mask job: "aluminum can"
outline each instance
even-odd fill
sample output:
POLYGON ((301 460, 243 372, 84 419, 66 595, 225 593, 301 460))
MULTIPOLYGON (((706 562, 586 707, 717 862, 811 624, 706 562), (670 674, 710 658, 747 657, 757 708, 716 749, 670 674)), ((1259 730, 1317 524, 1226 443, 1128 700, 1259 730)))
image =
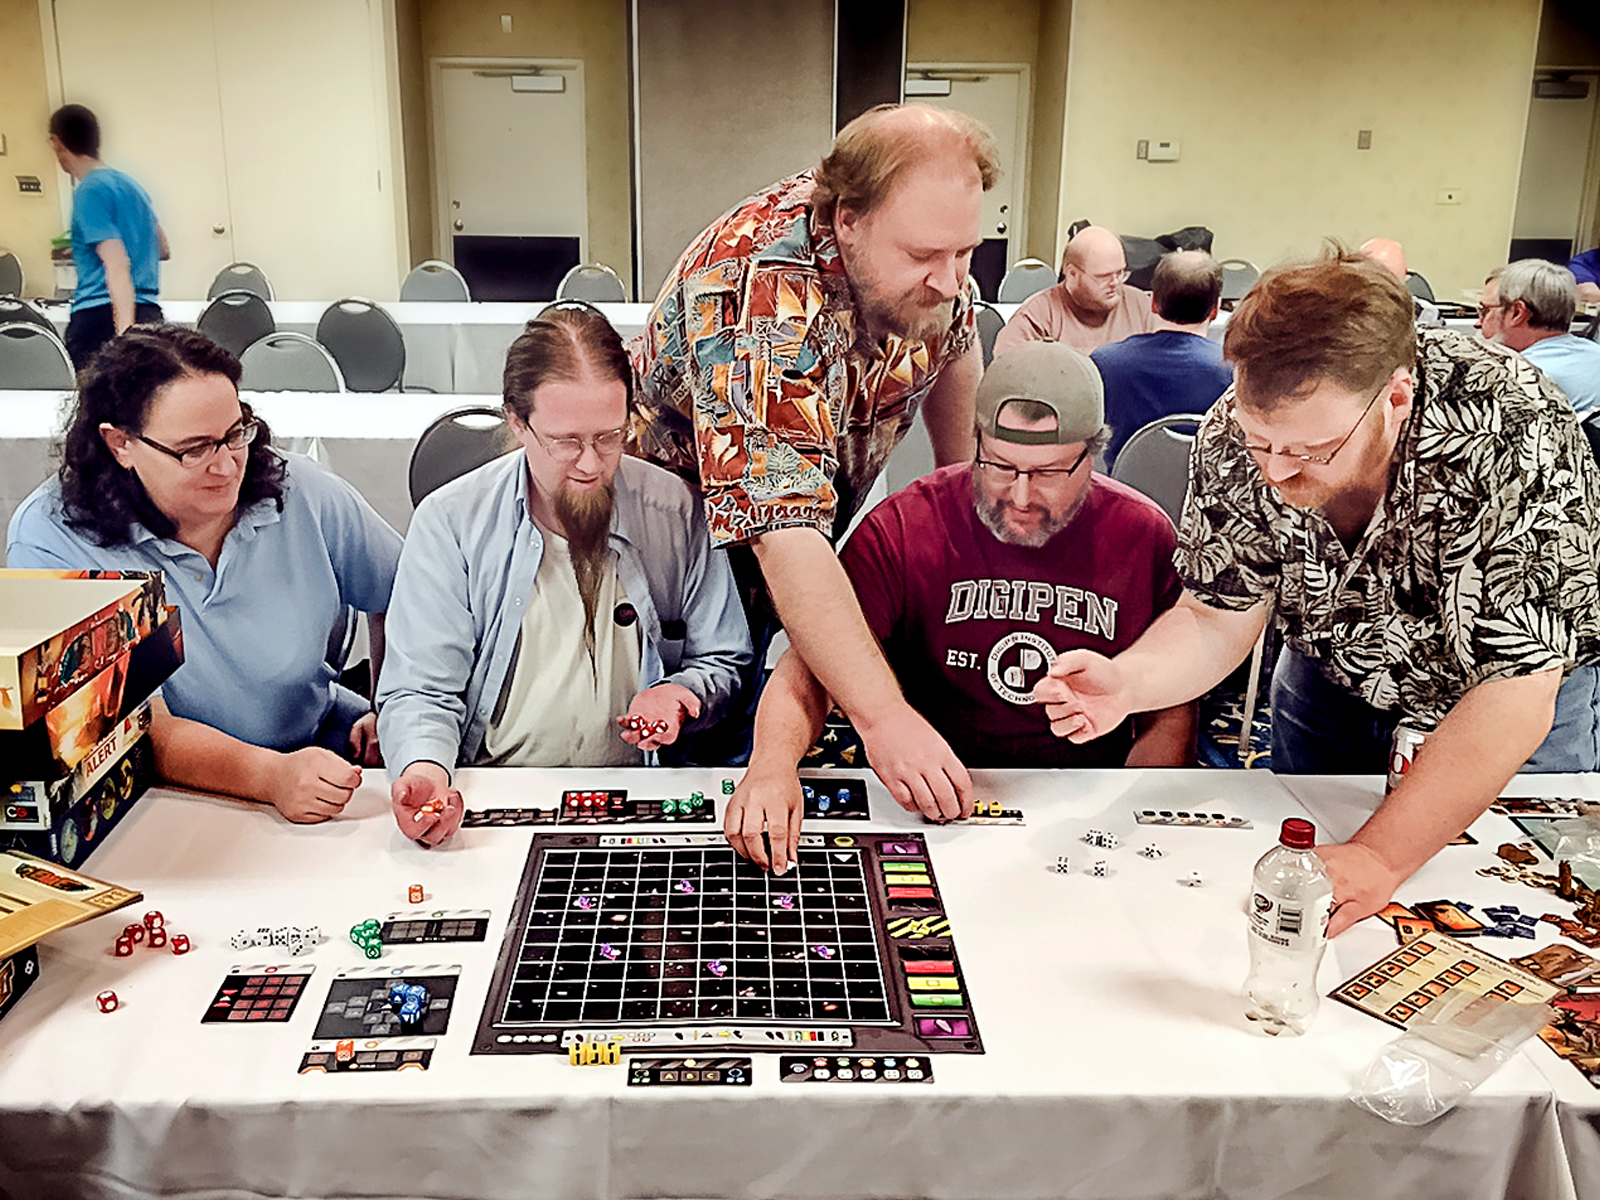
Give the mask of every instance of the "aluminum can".
POLYGON ((1385 794, 1392 792, 1412 766, 1418 751, 1428 735, 1400 724, 1395 728, 1391 743, 1385 794))

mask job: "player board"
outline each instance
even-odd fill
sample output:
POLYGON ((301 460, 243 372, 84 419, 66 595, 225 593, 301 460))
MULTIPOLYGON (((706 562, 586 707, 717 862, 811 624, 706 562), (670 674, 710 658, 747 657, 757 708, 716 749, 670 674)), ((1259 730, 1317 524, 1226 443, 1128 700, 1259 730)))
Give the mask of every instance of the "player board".
POLYGON ((313 1035, 318 1041, 402 1036, 440 1036, 447 1032, 450 1012, 460 973, 459 965, 432 965, 410 966, 360 966, 342 969, 333 981, 313 1035), (391 990, 397 983, 423 987, 426 997, 419 1020, 412 1025, 402 1021, 399 1006, 391 1001, 391 990))
POLYGON ((924 839, 916 834, 802 834, 794 868, 777 878, 739 857, 720 835, 685 833, 535 833, 474 1044, 473 1053, 564 1053, 571 1042, 616 1040, 623 1048, 682 1053, 715 1047, 792 1052, 822 1046, 880 1052, 982 1052, 981 1042, 924 839))
POLYGON ((1521 1003, 1545 1002, 1562 990, 1531 973, 1437 931, 1420 935, 1333 990, 1330 996, 1402 1029, 1446 995, 1495 996, 1521 1003))

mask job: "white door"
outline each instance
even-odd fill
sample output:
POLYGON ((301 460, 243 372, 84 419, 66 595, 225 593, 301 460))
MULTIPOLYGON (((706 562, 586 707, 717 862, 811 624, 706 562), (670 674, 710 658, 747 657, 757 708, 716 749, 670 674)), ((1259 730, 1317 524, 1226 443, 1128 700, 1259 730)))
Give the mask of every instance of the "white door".
POLYGON ((1587 87, 1585 96, 1561 99, 1534 97, 1530 102, 1513 233, 1515 239, 1573 239, 1575 252, 1587 249, 1580 225, 1591 142, 1594 136, 1600 78, 1594 75, 1575 75, 1570 81, 1587 87))
MULTIPOLYGON (((524 251, 532 255, 576 253, 578 261, 587 261, 588 242, 583 70, 581 62, 551 62, 435 59, 432 72, 439 256, 456 263, 474 284, 470 265, 481 258, 485 245, 505 256, 524 251)), ((475 284, 474 296, 492 299, 475 284)))
POLYGON ((960 111, 985 123, 994 135, 1002 173, 996 186, 985 195, 983 214, 984 244, 975 256, 974 271, 987 298, 993 299, 1005 270, 1018 258, 1017 248, 1025 244, 1026 162, 1029 92, 1027 66, 1007 64, 971 65, 924 63, 907 65, 907 100, 960 111), (924 94, 923 89, 942 89, 948 83, 949 94, 924 94))
POLYGON ((215 38, 236 256, 264 268, 279 298, 330 301, 354 294, 381 301, 395 299, 404 270, 397 234, 396 192, 402 189, 391 164, 390 119, 381 31, 366 0, 220 0, 215 5, 215 38))
POLYGON ((83 103, 95 111, 102 125, 104 161, 135 177, 149 193, 172 248, 172 259, 161 267, 163 297, 203 297, 215 273, 235 259, 215 55, 211 52, 213 21, 211 0, 164 0, 130 5, 126 0, 54 0, 56 43, 59 50, 63 102, 83 103))

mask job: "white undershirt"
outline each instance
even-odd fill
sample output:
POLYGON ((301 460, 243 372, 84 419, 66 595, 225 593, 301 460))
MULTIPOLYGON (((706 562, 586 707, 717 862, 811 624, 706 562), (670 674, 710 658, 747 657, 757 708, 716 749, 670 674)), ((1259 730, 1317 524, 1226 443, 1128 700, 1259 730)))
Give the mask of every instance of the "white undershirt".
POLYGON ((622 740, 614 718, 626 712, 638 688, 640 657, 639 621, 620 626, 613 616, 628 600, 617 576, 615 553, 609 550, 595 610, 595 645, 592 659, 583 639, 584 611, 566 539, 543 530, 545 549, 521 623, 521 642, 499 717, 486 731, 485 749, 490 765, 538 767, 571 766, 639 766, 643 758, 638 750, 622 740))

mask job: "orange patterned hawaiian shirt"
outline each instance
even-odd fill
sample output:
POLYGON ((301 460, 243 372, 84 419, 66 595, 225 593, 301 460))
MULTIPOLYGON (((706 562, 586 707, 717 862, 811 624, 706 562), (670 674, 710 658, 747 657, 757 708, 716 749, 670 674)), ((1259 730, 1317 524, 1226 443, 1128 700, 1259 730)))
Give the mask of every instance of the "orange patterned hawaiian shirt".
POLYGON ((946 364, 959 360, 977 342, 973 312, 966 289, 952 305, 951 326, 937 343, 888 337, 880 344, 860 344, 850 284, 831 228, 814 221, 809 205, 813 179, 808 172, 776 183, 718 220, 687 248, 659 295, 645 328, 628 346, 639 381, 631 450, 697 482, 704 496, 709 530, 717 545, 744 543, 771 529, 811 525, 832 539, 843 533, 946 364))

